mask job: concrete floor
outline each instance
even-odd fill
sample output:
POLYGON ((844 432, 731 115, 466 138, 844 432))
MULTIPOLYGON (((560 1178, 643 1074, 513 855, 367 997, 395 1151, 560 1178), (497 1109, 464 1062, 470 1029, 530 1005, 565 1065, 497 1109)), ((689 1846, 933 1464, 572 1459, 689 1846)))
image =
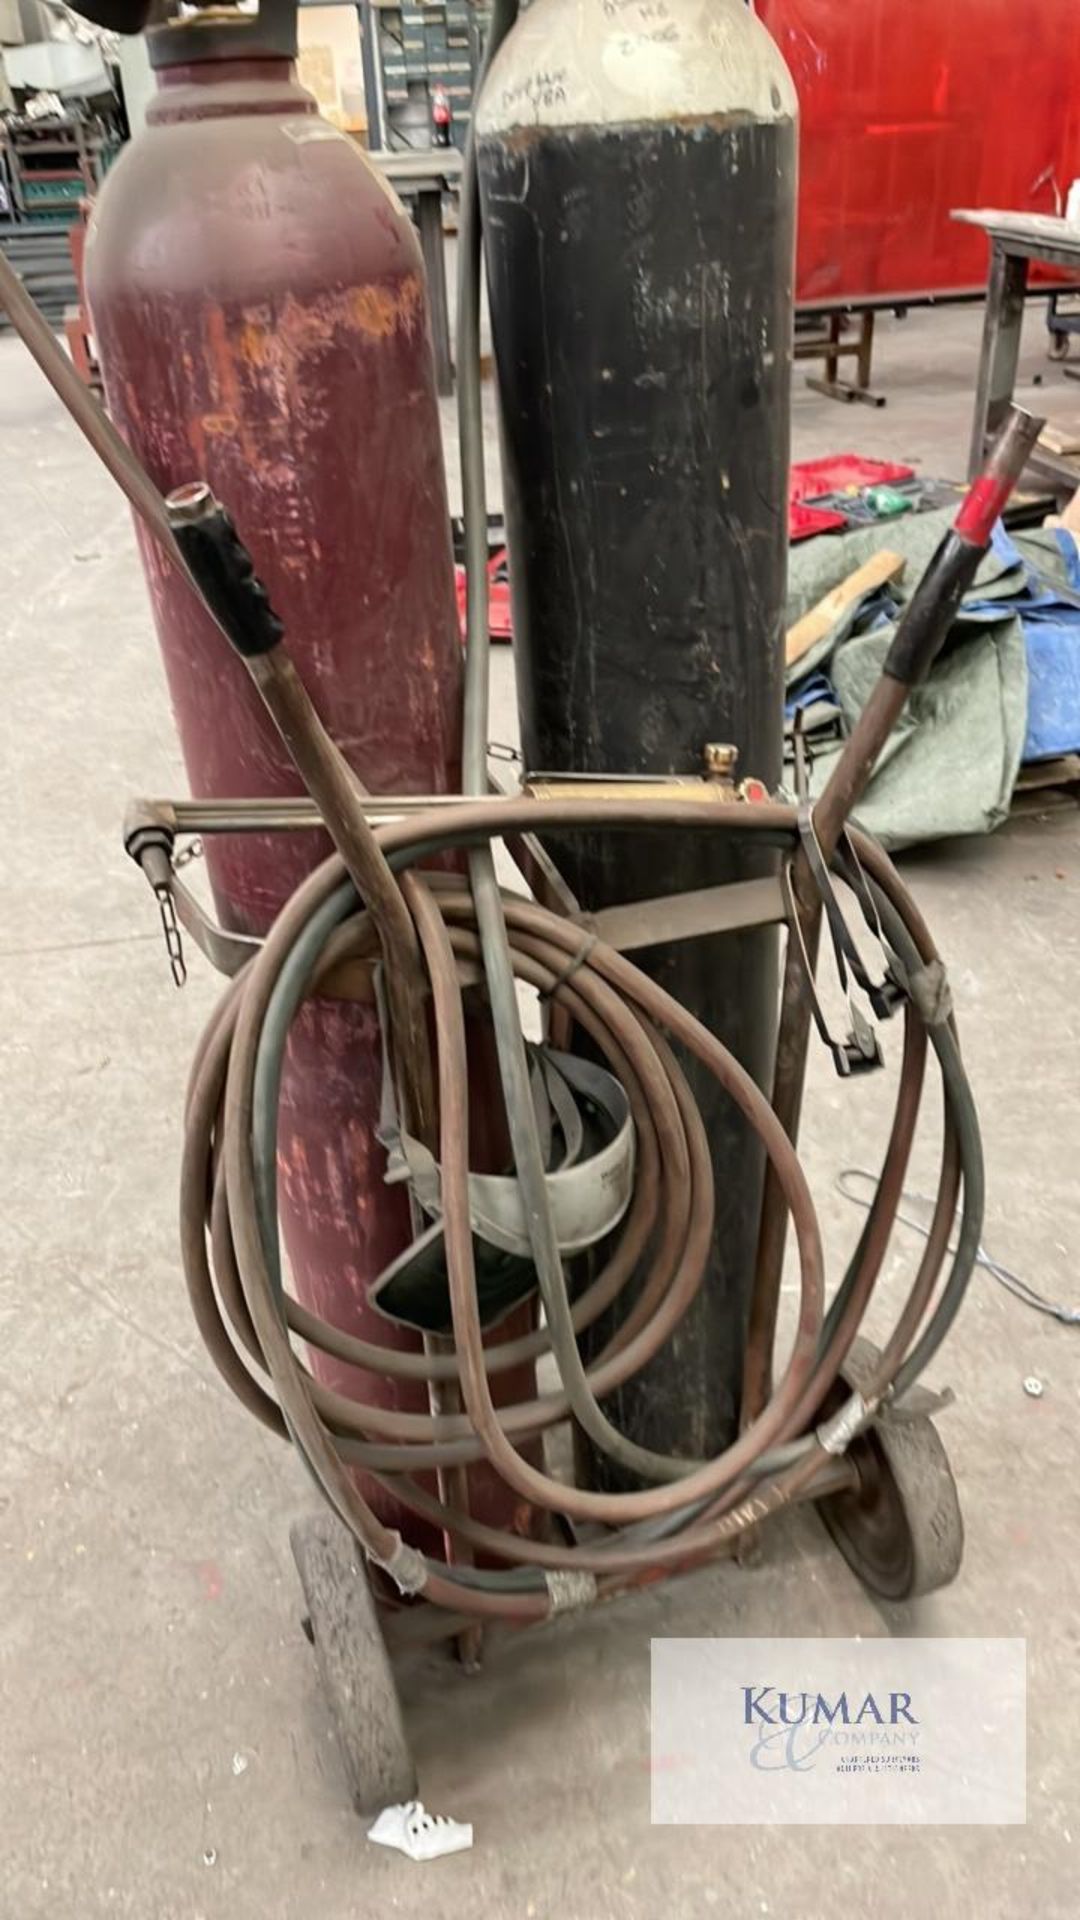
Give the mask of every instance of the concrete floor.
MULTIPOLYGON (((1076 1471, 1078 1334, 1030 1312, 980 1274, 936 1376, 958 1392, 943 1427, 967 1512, 968 1551, 954 1587, 910 1608, 878 1609, 850 1576, 809 1513, 773 1528, 760 1567, 721 1566, 494 1654, 477 1680, 432 1657, 406 1680, 409 1719, 428 1805, 475 1822, 474 1852, 422 1868, 371 1848, 348 1808, 310 1651, 301 1634, 286 1528, 309 1501, 298 1463, 238 1411, 205 1361, 179 1278, 175 1223, 180 1103, 187 1062, 216 987, 200 963, 183 995, 171 989, 149 898, 120 848, 119 823, 129 794, 183 791, 182 772, 126 511, 16 342, 0 340, 0 571, 4 658, 0 981, 1 1137, 5 1184, 0 1361, 0 1493, 3 1834, 1 1920, 334 1920, 374 1912, 436 1920, 468 1909, 502 1920, 636 1920, 867 1913, 891 1920, 922 1910, 957 1920, 1076 1914, 1080 1479, 1076 1471), (1027 1829, 653 1830, 648 1821, 648 1644, 651 1634, 1026 1634, 1030 1646, 1029 1819, 1027 1829), (1024 1395, 1025 1375, 1046 1383, 1041 1400, 1024 1395)), ((989 1246, 1047 1294, 1080 1302, 1076 1273, 1077 821, 1072 811, 1012 824, 992 840, 939 846, 905 862, 951 968, 990 1164, 989 1246)), ((898 453, 952 475, 964 468, 978 314, 958 311, 883 323, 878 367, 886 411, 846 410, 798 391, 796 450, 898 453)), ((844 1090, 816 1070, 805 1140, 831 1255, 838 1261, 860 1223, 831 1185, 840 1166, 871 1163, 885 1089, 844 1090)), ((511 726, 510 659, 497 658, 497 731, 511 726)), ((1045 397, 1075 414, 1075 396, 1054 370, 1045 397)), ((897 1284, 912 1244, 899 1248, 889 1279, 897 1284)), ((1035 318, 1027 369, 1042 365, 1035 318)))

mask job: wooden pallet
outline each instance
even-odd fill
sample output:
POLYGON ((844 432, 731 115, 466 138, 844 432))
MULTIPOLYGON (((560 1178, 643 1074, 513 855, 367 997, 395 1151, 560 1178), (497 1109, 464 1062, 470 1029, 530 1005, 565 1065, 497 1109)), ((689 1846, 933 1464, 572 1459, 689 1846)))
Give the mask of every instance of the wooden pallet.
POLYGON ((1021 767, 1014 789, 1010 811, 1013 816, 1037 814, 1080 806, 1080 754, 1073 753, 1021 767))

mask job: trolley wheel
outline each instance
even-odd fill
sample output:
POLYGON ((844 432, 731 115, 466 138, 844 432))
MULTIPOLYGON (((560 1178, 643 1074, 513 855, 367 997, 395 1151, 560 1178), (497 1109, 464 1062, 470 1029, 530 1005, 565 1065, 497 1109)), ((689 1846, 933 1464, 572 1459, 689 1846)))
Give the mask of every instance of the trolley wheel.
MULTIPOLYGON (((964 1537, 963 1521, 955 1481, 937 1428, 918 1402, 939 1404, 916 1388, 897 1409, 886 1412, 851 1444, 847 1456, 858 1473, 858 1485, 824 1497, 818 1504, 821 1517, 844 1558, 869 1591, 888 1601, 908 1600, 938 1590, 953 1580, 961 1565, 964 1537)), ((864 1341, 857 1341, 843 1373, 847 1387, 857 1387, 874 1350, 864 1341)), ((833 1409, 842 1400, 842 1388, 833 1400, 833 1409)))
POLYGON ((353 1803, 361 1815, 417 1798, 417 1780, 390 1660, 379 1624, 376 1607, 357 1542, 332 1513, 315 1513, 294 1524, 289 1538, 306 1602, 305 1630, 314 1647, 324 1694, 332 1715, 353 1803))
POLYGON ((1052 330, 1050 332, 1047 352, 1048 358, 1052 361, 1058 362, 1066 360, 1069 354, 1070 338, 1068 331, 1052 330))

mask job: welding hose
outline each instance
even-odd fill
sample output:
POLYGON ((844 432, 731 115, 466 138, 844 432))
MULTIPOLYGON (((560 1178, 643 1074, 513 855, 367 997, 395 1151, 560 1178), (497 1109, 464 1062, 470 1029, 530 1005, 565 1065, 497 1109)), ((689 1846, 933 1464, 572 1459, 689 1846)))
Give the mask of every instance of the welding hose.
MULTIPOLYGON (((826 1320, 817 1220, 790 1140, 776 1114, 720 1042, 619 954, 536 904, 497 896, 496 966, 476 887, 414 871, 417 862, 456 848, 489 850, 491 837, 527 833, 539 819, 533 800, 459 805, 374 831, 339 752, 326 735, 281 644, 281 630, 223 513, 203 490, 177 534, 223 625, 246 662, 336 842, 340 855, 297 891, 230 997, 200 1058, 192 1098, 194 1152, 185 1157, 185 1246, 200 1325, 214 1318, 203 1224, 207 1197, 218 1290, 237 1339, 272 1376, 280 1418, 336 1512, 401 1586, 453 1611, 500 1611, 528 1619, 558 1603, 560 1576, 601 1572, 605 1582, 696 1559, 793 1498, 825 1485, 820 1473, 874 1414, 894 1379, 935 1348, 957 1307, 976 1255, 982 1203, 978 1132, 946 1016, 930 938, 885 857, 868 842, 836 841, 833 863, 843 875, 859 844, 871 885, 870 924, 892 928, 891 970, 908 994, 900 1092, 880 1187, 850 1269, 826 1320), (274 1178, 277 1097, 287 1029, 306 991, 317 985, 339 923, 357 903, 344 871, 368 907, 353 928, 366 954, 378 945, 409 1029, 422 1034, 429 989, 435 1017, 443 1223, 453 1331, 450 1360, 465 1413, 412 1414, 356 1402, 315 1382, 291 1352, 290 1328, 326 1348, 325 1330, 298 1325, 282 1292, 274 1178), (510 979, 512 1037, 521 1048, 514 975, 536 987, 591 1037, 625 1087, 643 1151, 635 1205, 600 1285, 619 1291, 650 1241, 644 1284, 631 1313, 590 1370, 582 1364, 556 1244, 553 1273, 543 1274, 544 1233, 522 1183, 560 1392, 495 1411, 476 1295, 468 1185, 468 1091, 459 969, 469 978, 480 956, 489 985, 500 978, 501 952, 510 979), (607 1421, 598 1401, 644 1365, 677 1327, 702 1280, 712 1231, 711 1172, 700 1116, 658 1026, 715 1073, 759 1137, 800 1250, 801 1286, 797 1331, 785 1375, 735 1443, 713 1462, 674 1460, 634 1446, 607 1421), (426 1561, 377 1518, 350 1478, 350 1465, 392 1477, 410 1503, 411 1474, 483 1457, 532 1506, 619 1529, 601 1544, 554 1549, 490 1529, 488 1539, 439 1491, 446 1534, 489 1547, 509 1565, 491 1570, 426 1561), (881 1359, 840 1420, 809 1430, 860 1325, 889 1242, 917 1119, 927 1047, 915 1016, 925 1024, 945 1077, 947 1125, 937 1220, 903 1314, 881 1359), (650 1486, 617 1496, 565 1485, 542 1472, 517 1446, 572 1415, 615 1458, 632 1460, 650 1486), (948 1282, 933 1302, 961 1176, 964 1182, 963 1231, 948 1282), (407 984, 393 976, 399 954, 410 966, 407 984)), ((699 800, 545 801, 544 830, 711 830, 752 837, 791 855, 803 840, 795 810, 771 805, 702 811, 699 800)), ((402 1361, 337 1334, 340 1357, 393 1376, 402 1361)), ((915 657, 921 662, 938 637, 932 597, 915 657)), ((951 591, 976 552, 969 542, 945 572, 951 591)), ((503 1076, 515 1149, 513 1075, 503 1076)), ((847 878, 866 902, 866 882, 849 867, 847 878)), ((413 1486, 410 1504, 422 1511, 426 1494, 413 1486)))
MULTIPOLYGON (((456 1379, 466 1411, 434 1417, 360 1405, 313 1381, 292 1354, 288 1327, 310 1339, 281 1293, 273 1167, 277 1083, 287 1028, 338 921, 355 903, 331 864, 331 893, 323 897, 299 890, 213 1035, 193 1091, 192 1110, 207 1122, 195 1134, 193 1193, 205 1197, 216 1129, 202 1073, 225 1094, 210 1224, 220 1286, 236 1336, 270 1372, 283 1421, 333 1505, 374 1559, 400 1574, 402 1546, 359 1496, 345 1463, 387 1477, 399 1496, 469 1545, 485 1545, 510 1567, 492 1571, 425 1564, 422 1588, 432 1600, 470 1612, 497 1600, 516 1615, 546 1609, 552 1596, 520 1586, 528 1565, 581 1570, 585 1555, 603 1571, 636 1572, 703 1553, 815 1482, 830 1445, 806 1432, 860 1325, 888 1244, 917 1118, 927 1045, 909 1003, 900 1094, 879 1193, 827 1320, 817 1223, 790 1142, 768 1106, 719 1043, 617 954, 598 946, 583 956, 578 931, 536 907, 501 901, 488 841, 509 828, 514 802, 467 828, 468 800, 453 817, 373 835, 360 819, 327 819, 391 963, 376 899, 364 883, 365 860, 386 894, 384 863, 396 860, 435 1006, 444 1224, 454 1335, 453 1353, 399 1356, 330 1334, 338 1355, 393 1375, 409 1360, 419 1377, 456 1379), (609 1422, 598 1401, 646 1363, 675 1329, 701 1282, 712 1226, 711 1179, 700 1119, 667 1047, 649 1030, 659 1023, 719 1076, 758 1133, 800 1249, 801 1290, 798 1332, 784 1377, 739 1439, 716 1462, 677 1461, 634 1445, 609 1422), (586 1320, 570 1306, 548 1195, 515 993, 515 976, 537 986, 597 1043, 629 1093, 647 1177, 601 1286, 622 1290, 658 1216, 666 1224, 632 1313, 590 1369, 581 1360, 576 1337, 586 1320), (485 1349, 476 1304, 468 1194, 468 1101, 458 961, 480 957, 486 982, 514 1157, 545 1316, 562 1389, 520 1407, 494 1409, 487 1376, 501 1361, 485 1349), (485 1528, 411 1484, 412 1473, 482 1457, 534 1506, 621 1529, 600 1547, 558 1549, 485 1528), (543 1473, 515 1446, 571 1415, 609 1456, 657 1484, 620 1496, 565 1486, 543 1473), (469 848, 469 893, 456 898, 407 872, 412 862, 451 845, 469 848), (686 1229, 678 1248, 671 1222, 686 1229)), ((483 479, 478 377, 479 231, 475 159, 470 151, 463 200, 459 370, 469 584, 464 786, 476 795, 486 788, 488 650, 483 479)), ((945 1078, 948 1121, 937 1219, 950 1219, 963 1174, 965 1224, 952 1272, 928 1326, 924 1324, 949 1238, 933 1232, 901 1320, 867 1390, 871 1409, 912 1357, 907 1349, 921 1326, 922 1351, 940 1340, 971 1272, 982 1210, 978 1135, 952 1038, 939 1021, 930 1030, 945 1078)), ((913 908, 897 916, 895 895, 882 905, 902 965, 922 966, 913 908)), ((207 1324, 213 1295, 203 1244, 194 1263, 196 1309, 207 1324)), ((797 843, 790 809, 772 831, 789 848, 797 843)), ((273 667, 261 687, 280 726, 273 667)), ((203 1233, 201 1209, 189 1217, 188 1244, 203 1233)), ((603 805, 603 829, 618 830, 618 809, 603 805)), ((688 827, 677 805, 657 824, 688 827)), ((233 1349, 226 1366, 246 1372, 233 1349)), ((588 806, 567 826, 581 829, 588 806)), ((642 826, 632 808, 623 826, 642 826)))
MULTIPOLYGON (((492 1409, 485 1376, 521 1358, 522 1342, 484 1348, 472 1285, 460 998, 448 944, 467 965, 476 954, 475 921, 462 883, 439 879, 427 892, 420 937, 435 993, 447 1258, 454 1286, 454 1354, 404 1354, 337 1333, 281 1294, 273 1170, 277 1083, 288 1024, 301 998, 346 951, 372 952, 373 931, 335 857, 299 888, 256 959, 230 990, 193 1073, 183 1180, 183 1249, 195 1313, 216 1362, 246 1405, 281 1431, 281 1416, 238 1355, 268 1369, 285 1422, 338 1512, 376 1560, 394 1567, 398 1537, 376 1521, 347 1469, 356 1465, 383 1479, 402 1503, 510 1564, 508 1570, 424 1567, 424 1594, 459 1611, 534 1617, 550 1607, 544 1569, 631 1575, 662 1565, 689 1564, 816 1481, 829 1456, 805 1426, 819 1407, 862 1320, 906 1168, 922 1081, 923 1022, 909 1003, 898 1111, 875 1208, 827 1319, 814 1214, 795 1158, 764 1101, 719 1043, 625 959, 597 943, 568 980, 558 978, 580 946, 581 930, 526 901, 506 901, 515 967, 590 1027, 642 1111, 634 1066, 657 1099, 657 1067, 677 1106, 680 1090, 639 1018, 663 1024, 718 1072, 760 1134, 785 1185, 803 1257, 800 1329, 789 1367, 762 1416, 717 1462, 668 1462, 665 1483, 628 1496, 589 1493, 546 1478, 514 1446, 569 1417, 565 1391, 513 1408, 492 1409), (488 1528, 415 1487, 410 1474, 486 1456, 534 1504, 620 1529, 589 1548, 556 1546, 488 1528), (347 1399, 314 1380, 293 1352, 286 1328, 336 1357, 401 1378, 459 1375, 467 1414, 458 1419, 405 1414, 347 1399), (641 1039, 612 1014, 620 1002, 633 1005, 641 1039), (215 1301, 206 1225, 224 1317, 215 1301)), ((927 1029, 942 1067, 948 1122, 937 1218, 907 1307, 884 1354, 875 1392, 910 1383, 946 1332, 974 1264, 983 1201, 978 1131, 951 1027, 940 1019, 927 1029), (945 1254, 961 1171, 964 1190, 962 1230, 948 1281, 927 1321, 927 1310, 945 1254)), ((379 832, 383 851, 394 867, 482 837, 527 829, 534 802, 508 801, 400 823, 379 832)), ((706 1233, 695 1272, 646 1280, 655 1306, 644 1326, 625 1327, 586 1373, 591 1394, 606 1393, 648 1359, 682 1316, 703 1271, 706 1233)), ((891 946, 913 976, 936 957, 923 923, 888 861, 871 842, 856 841, 891 946)), ((769 806, 721 813, 718 828, 793 847, 797 827, 792 809, 769 806)), ((641 828, 640 809, 577 801, 554 807, 551 824, 562 830, 641 828)), ((689 802, 650 808, 650 820, 681 830, 702 818, 689 802)), ((691 1223, 699 1199, 680 1197, 667 1187, 665 1212, 691 1223)), ((524 1337, 530 1355, 543 1349, 545 1332, 524 1337)))

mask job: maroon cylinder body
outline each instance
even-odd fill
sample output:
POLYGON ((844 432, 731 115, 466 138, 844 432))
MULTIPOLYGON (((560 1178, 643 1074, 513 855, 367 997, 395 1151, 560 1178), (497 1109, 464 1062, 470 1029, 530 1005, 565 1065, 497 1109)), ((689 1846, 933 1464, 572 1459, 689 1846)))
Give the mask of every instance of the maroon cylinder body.
MULTIPOLYGON (((286 58, 213 58, 162 69, 145 128, 113 168, 96 204, 86 251, 87 290, 109 407, 120 430, 162 490, 204 478, 227 507, 284 624, 289 648, 324 722, 372 792, 450 791, 459 771, 462 664, 422 262, 410 219, 354 142, 321 119, 286 58)), ((336 1326, 383 1342, 414 1343, 369 1307, 365 1285, 410 1239, 406 1194, 384 1184, 385 1157, 375 1138, 382 1061, 374 1014, 352 1003, 318 1001, 303 1009, 289 1042, 279 1132, 279 1180, 284 1234, 298 1296, 336 1326)), ((302 788, 246 674, 188 587, 139 528, 141 551, 192 791, 198 797, 294 795, 302 788)), ((297 883, 329 849, 321 834, 215 837, 207 854, 218 914, 231 929, 263 934, 297 883)), ((427 1411, 427 1392, 319 1358, 319 1375, 347 1393, 413 1411, 427 1411)), ((470 1474, 471 1506, 502 1525, 514 1517, 514 1496, 485 1468, 470 1474)), ((521 1397, 532 1377, 498 1375, 500 1397, 521 1397)), ((385 1518, 399 1517, 385 1493, 367 1489, 385 1518)))

